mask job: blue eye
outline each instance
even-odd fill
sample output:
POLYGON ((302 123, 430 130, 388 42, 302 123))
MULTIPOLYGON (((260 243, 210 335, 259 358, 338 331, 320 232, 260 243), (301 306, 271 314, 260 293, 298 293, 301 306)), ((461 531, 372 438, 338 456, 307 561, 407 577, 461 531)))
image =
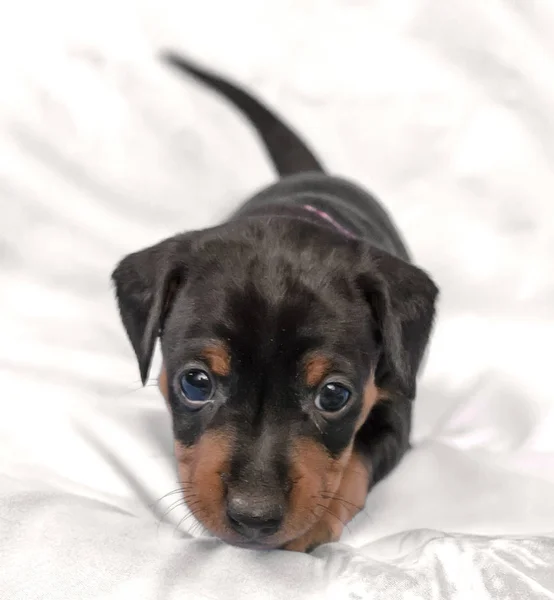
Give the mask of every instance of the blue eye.
POLYGON ((200 408, 202 404, 211 399, 213 388, 212 380, 209 374, 204 370, 196 368, 192 368, 185 371, 180 378, 180 385, 183 396, 188 402, 189 406, 196 408, 200 408))
POLYGON ((351 394, 350 390, 341 384, 334 382, 329 382, 322 387, 315 399, 315 404, 318 409, 328 413, 337 412, 343 408, 349 401, 351 394))

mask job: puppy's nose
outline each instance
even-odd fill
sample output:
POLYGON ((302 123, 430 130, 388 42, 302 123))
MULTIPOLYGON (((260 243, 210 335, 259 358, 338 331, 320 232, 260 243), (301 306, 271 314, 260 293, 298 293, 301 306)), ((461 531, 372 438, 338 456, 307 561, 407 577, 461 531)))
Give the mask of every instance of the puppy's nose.
POLYGON ((269 496, 262 498, 255 498, 244 493, 230 493, 227 500, 227 515, 230 525, 236 532, 249 539, 253 540, 267 537, 277 532, 282 523, 284 514, 283 503, 269 496))

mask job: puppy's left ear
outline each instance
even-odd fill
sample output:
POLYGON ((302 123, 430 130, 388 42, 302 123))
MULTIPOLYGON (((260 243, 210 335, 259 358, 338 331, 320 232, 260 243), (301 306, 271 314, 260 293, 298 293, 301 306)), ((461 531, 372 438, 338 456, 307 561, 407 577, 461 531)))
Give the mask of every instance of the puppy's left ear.
POLYGON ((375 381, 377 386, 387 391, 398 392, 410 399, 415 398, 416 388, 416 378, 428 341, 434 321, 436 302, 439 290, 430 277, 418 267, 377 249, 372 248, 365 251, 362 261, 362 272, 358 277, 358 284, 371 308, 374 324, 381 346, 381 354, 375 371, 375 381))
POLYGON ((143 386, 147 379, 156 339, 160 334, 177 289, 185 280, 187 271, 188 241, 185 234, 168 239, 148 248, 128 255, 118 264, 112 274, 120 315, 138 362, 141 379, 143 386))

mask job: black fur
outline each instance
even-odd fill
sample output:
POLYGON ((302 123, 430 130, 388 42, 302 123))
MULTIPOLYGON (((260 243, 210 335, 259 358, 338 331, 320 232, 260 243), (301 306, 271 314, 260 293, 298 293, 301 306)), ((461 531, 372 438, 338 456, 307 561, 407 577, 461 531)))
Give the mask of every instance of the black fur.
POLYGON ((358 434, 357 443, 372 462, 374 482, 387 475, 409 447, 412 401, 416 394, 416 377, 432 326, 438 289, 428 275, 410 262, 408 251, 388 215, 375 198, 354 184, 325 174, 321 165, 292 129, 245 91, 173 54, 165 57, 170 64, 212 87, 236 104, 257 128, 282 179, 247 201, 228 221, 214 228, 179 235, 122 259, 113 274, 122 320, 138 360, 142 381, 146 380, 156 337, 160 334, 173 408, 174 434, 183 444, 191 444, 207 429, 231 422, 240 433, 236 440, 231 477, 243 481, 266 481, 269 490, 285 490, 288 443, 297 436, 310 436, 336 456, 350 443, 362 405, 363 388, 373 371, 377 384, 391 399, 376 406, 358 434), (202 362, 201 349, 207 342, 224 342, 231 354, 231 374, 218 380, 214 403, 195 413, 181 411, 177 378, 185 364, 202 362), (310 389, 301 376, 304 359, 314 350, 331 358, 334 376, 347 381, 356 395, 351 407, 338 418, 323 419, 314 406, 315 389, 310 389))

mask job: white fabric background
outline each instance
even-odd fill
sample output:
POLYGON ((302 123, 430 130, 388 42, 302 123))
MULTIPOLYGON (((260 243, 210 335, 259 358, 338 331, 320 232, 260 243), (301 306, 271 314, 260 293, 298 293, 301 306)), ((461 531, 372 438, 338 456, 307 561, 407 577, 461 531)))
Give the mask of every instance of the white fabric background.
POLYGON ((549 0, 226 0, 42 1, 2 2, 0 22, 0 592, 2 600, 133 598, 137 599, 304 598, 554 598, 554 400, 552 391, 554 314, 554 4, 549 0), (417 401, 413 451, 387 481, 377 487, 341 542, 306 556, 282 552, 260 553, 231 548, 207 537, 187 519, 175 533, 184 512, 177 507, 158 525, 177 497, 156 501, 176 486, 168 416, 155 388, 139 389, 137 368, 117 317, 109 283, 110 270, 121 256, 183 229, 211 225, 274 176, 253 133, 225 102, 161 66, 154 51, 166 46, 183 51, 251 87, 301 131, 333 171, 357 179, 381 197, 402 230, 418 260, 442 286, 440 316, 417 401))

